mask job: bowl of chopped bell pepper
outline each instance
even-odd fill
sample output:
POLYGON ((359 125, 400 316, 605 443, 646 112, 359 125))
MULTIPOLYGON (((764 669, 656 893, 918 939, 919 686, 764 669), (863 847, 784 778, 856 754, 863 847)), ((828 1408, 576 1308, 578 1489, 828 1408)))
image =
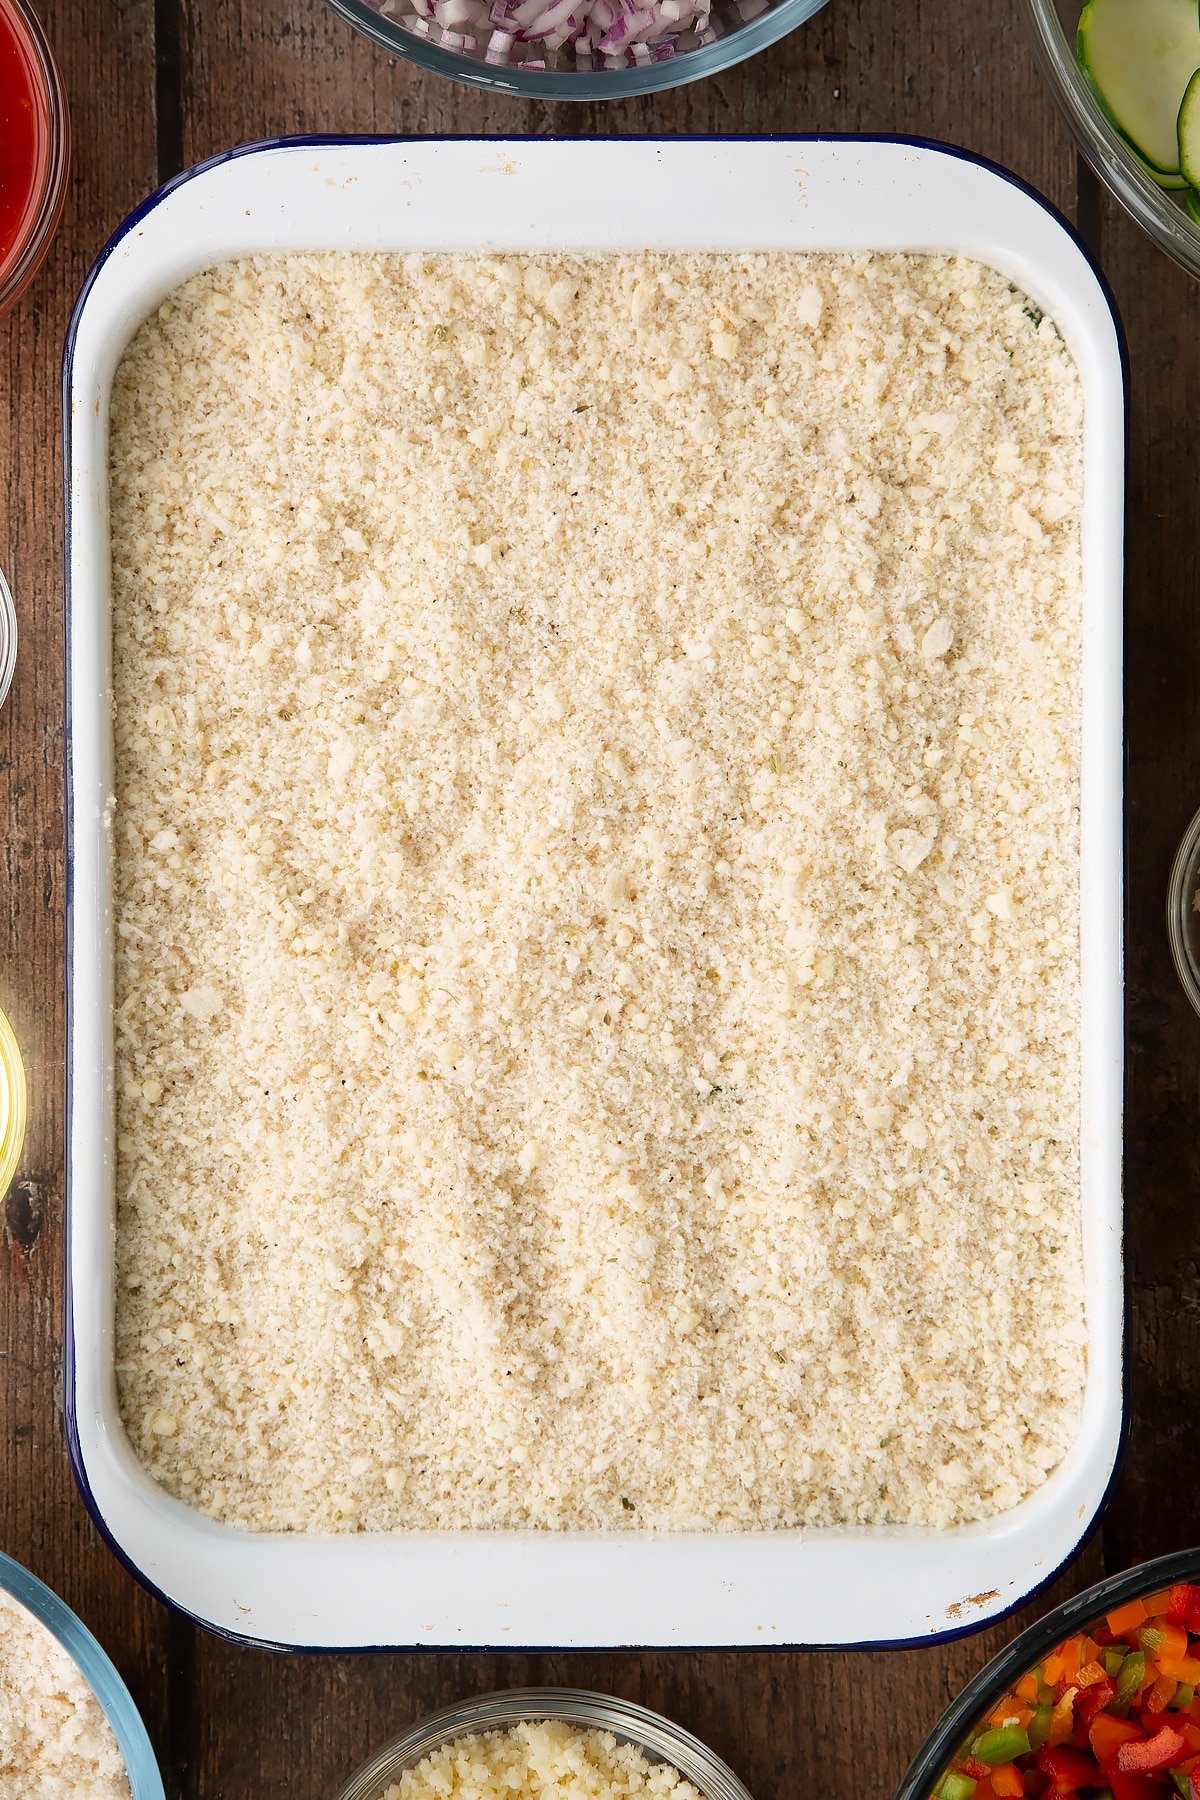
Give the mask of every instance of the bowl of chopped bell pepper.
POLYGON ((1200 1549, 1166 1557, 1105 1580, 1055 1610, 1026 1631, 987 1665, 950 1707, 915 1756, 894 1800, 1096 1800, 1200 1800, 1200 1549))

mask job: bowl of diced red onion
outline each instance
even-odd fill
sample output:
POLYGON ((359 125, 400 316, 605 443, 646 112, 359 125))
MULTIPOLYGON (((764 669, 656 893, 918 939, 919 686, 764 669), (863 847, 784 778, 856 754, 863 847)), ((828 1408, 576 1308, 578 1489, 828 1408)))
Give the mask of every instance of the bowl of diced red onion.
POLYGON ((336 14, 392 53, 464 83, 526 97, 595 100, 666 89, 728 67, 774 42, 821 9, 826 0, 326 0, 336 14))

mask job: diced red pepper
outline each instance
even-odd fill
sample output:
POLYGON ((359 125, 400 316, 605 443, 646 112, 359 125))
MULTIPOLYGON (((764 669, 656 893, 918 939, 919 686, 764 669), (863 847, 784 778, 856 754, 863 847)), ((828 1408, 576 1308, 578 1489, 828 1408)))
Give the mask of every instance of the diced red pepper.
POLYGON ((1075 1717, 1086 1725, 1108 1706, 1115 1697, 1116 1685, 1112 1679, 1106 1677, 1099 1682, 1085 1689, 1078 1698, 1075 1705, 1075 1717))
POLYGON ((1111 1647, 1115 1641, 1112 1633, 1106 1622, 1102 1622, 1092 1630, 1093 1641, 1101 1648, 1111 1647))
POLYGON ((1053 1747, 1047 1745, 1037 1752, 1037 1765, 1048 1777, 1056 1795, 1072 1794, 1084 1786, 1098 1787, 1103 1785, 1095 1759, 1082 1752, 1064 1745, 1053 1747))
POLYGON ((984 1763, 974 1756, 967 1756, 958 1766, 958 1772, 976 1781, 989 1779, 992 1773, 991 1766, 984 1763))
POLYGON ((1200 1588, 1193 1588, 1190 1581, 1180 1580, 1169 1592, 1166 1598, 1166 1614, 1173 1625, 1186 1625, 1191 1619, 1191 1609, 1195 1606, 1200 1606, 1200 1588))
POLYGON ((1129 1773, 1114 1769, 1107 1776, 1108 1783, 1115 1800, 1163 1800, 1167 1791, 1162 1782, 1143 1774, 1129 1773))
POLYGON ((1129 1773, 1155 1774, 1168 1771, 1185 1753, 1187 1746, 1183 1733, 1166 1723, 1151 1737, 1139 1743, 1129 1742, 1119 1747, 1117 1753, 1117 1769, 1129 1773))
POLYGON ((1117 1750, 1125 1743, 1142 1741, 1145 1735, 1137 1724, 1129 1720, 1124 1720, 1102 1712, 1092 1721, 1089 1731, 1089 1737, 1093 1751, 1102 1768, 1107 1769, 1116 1766, 1117 1750))
POLYGON ((1173 1587, 1168 1594, 1165 1615, 1169 1621, 1194 1632, 1200 1629, 1200 1587, 1184 1582, 1173 1587))

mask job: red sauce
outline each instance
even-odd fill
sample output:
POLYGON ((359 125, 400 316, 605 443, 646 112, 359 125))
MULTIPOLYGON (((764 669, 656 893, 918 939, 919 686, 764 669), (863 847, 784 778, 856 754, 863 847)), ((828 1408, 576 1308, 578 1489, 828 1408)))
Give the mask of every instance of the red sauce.
POLYGON ((51 119, 41 64, 19 18, 13 16, 5 0, 0 0, 0 281, 8 273, 28 241, 42 201, 50 161, 51 119))

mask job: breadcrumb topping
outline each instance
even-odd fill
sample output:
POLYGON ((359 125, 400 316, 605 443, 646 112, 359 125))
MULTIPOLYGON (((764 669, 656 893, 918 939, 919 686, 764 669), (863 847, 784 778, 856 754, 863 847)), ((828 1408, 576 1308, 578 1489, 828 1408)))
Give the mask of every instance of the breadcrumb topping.
POLYGON ((6 1800, 127 1800, 131 1792, 125 1766, 115 1735, 93 1691, 70 1655, 24 1605, 0 1590, 0 1789, 6 1800))
POLYGON ((1007 1510, 1044 1482, 1076 1434, 1086 1366, 1079 1217, 1078 886, 1081 384, 1053 324, 995 272, 970 260, 881 255, 387 256, 329 254, 236 261, 188 281, 137 333, 116 376, 112 408, 119 1396, 133 1445, 158 1482, 212 1516, 254 1529, 537 1527, 731 1529, 892 1522, 946 1526, 1007 1510))

